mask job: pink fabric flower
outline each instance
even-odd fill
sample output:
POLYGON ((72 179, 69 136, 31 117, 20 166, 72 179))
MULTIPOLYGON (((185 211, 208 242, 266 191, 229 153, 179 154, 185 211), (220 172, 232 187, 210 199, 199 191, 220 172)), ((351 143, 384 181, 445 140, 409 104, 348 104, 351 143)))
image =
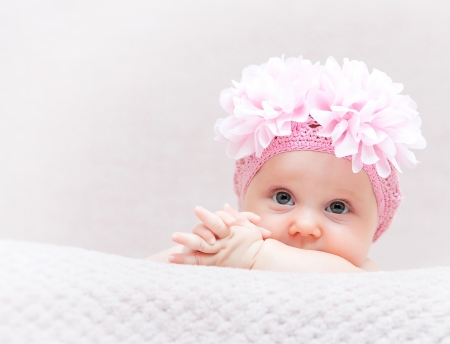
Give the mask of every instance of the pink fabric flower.
POLYGON ((218 119, 215 126, 216 140, 228 142, 227 151, 228 156, 238 159, 254 154, 259 158, 275 136, 290 136, 292 122, 306 122, 310 115, 322 128, 318 135, 331 138, 335 155, 339 157, 352 156, 352 168, 355 173, 360 171, 364 165, 374 165, 380 177, 385 178, 391 174, 391 165, 401 172, 399 163, 411 168, 418 164, 415 155, 408 148, 423 148, 427 145, 420 131, 421 121, 416 110, 416 104, 407 96, 398 94, 404 89, 402 84, 394 83, 386 74, 374 69, 370 74, 364 62, 344 60, 342 68, 332 56, 328 58, 324 66, 300 58, 272 58, 261 66, 252 65, 244 69, 240 83, 233 81, 234 87, 223 91, 220 96, 220 103, 230 116, 218 119))
POLYGON ((414 167, 417 163, 415 156, 408 148, 423 148, 427 145, 420 131, 421 120, 416 109, 416 105, 409 96, 399 95, 403 88, 402 84, 394 83, 386 74, 374 69, 370 75, 364 62, 345 60, 342 68, 331 56, 326 62, 320 77, 320 88, 311 90, 307 97, 307 102, 311 109, 310 114, 322 127, 319 136, 330 137, 335 148, 336 157, 352 156, 352 168, 355 173, 361 170, 363 164, 375 164, 377 172, 381 177, 386 178, 391 172, 390 163, 400 172, 399 162, 408 167, 414 167))
POLYGON ((215 126, 216 140, 228 142, 227 152, 228 156, 238 159, 255 153, 259 157, 275 136, 285 136, 291 134, 291 122, 306 122, 309 116, 310 109, 305 100, 308 91, 319 87, 318 79, 320 71, 319 64, 314 65, 308 60, 300 58, 289 58, 285 62, 284 58, 272 58, 266 63, 259 66, 251 65, 243 70, 241 82, 233 82, 235 87, 222 91, 220 98, 220 103, 230 116, 224 119, 219 119, 215 126))

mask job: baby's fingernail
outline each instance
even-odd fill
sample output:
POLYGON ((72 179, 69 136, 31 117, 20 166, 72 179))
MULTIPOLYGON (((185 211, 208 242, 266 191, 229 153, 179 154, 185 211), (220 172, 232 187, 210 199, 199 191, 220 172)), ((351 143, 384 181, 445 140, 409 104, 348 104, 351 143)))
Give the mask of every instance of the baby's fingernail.
POLYGON ((168 258, 169 262, 174 262, 175 260, 175 256, 173 255, 169 255, 168 258))
POLYGON ((212 246, 216 241, 216 240, 214 237, 210 239, 209 242, 212 246))
POLYGON ((179 236, 177 236, 179 235, 175 233, 173 234, 172 235, 172 240, 177 240, 179 236))

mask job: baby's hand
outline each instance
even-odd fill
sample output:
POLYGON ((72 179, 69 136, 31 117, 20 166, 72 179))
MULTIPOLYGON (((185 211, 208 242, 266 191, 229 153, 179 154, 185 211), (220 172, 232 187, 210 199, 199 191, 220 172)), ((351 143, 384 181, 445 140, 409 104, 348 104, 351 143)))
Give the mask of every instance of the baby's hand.
MULTIPOLYGON (((223 222, 223 224, 214 222, 211 226, 218 226, 217 228, 209 227, 203 222, 197 224, 192 231, 192 233, 197 235, 202 238, 208 243, 212 245, 216 242, 216 238, 222 238, 228 235, 228 229, 220 227, 224 224, 228 227, 235 225, 254 227, 250 224, 258 225, 261 220, 259 216, 251 212, 239 212, 232 208, 229 204, 225 204, 222 209, 222 210, 215 213, 223 222)), ((264 240, 270 237, 271 232, 261 227, 258 227, 260 230, 264 240)), ((200 219, 205 209, 201 207, 196 207, 194 211, 197 217, 200 219)), ((181 233, 174 233, 177 235, 181 233)), ((184 252, 189 252, 185 250, 184 252)))
POLYGON ((269 237, 271 233, 267 230, 256 226, 255 223, 259 223, 260 219, 258 216, 252 213, 239 213, 230 206, 226 204, 221 211, 214 214, 201 207, 196 207, 195 212, 201 223, 196 226, 191 234, 185 233, 174 233, 172 240, 187 247, 182 253, 169 255, 169 261, 181 264, 207 265, 237 267, 250 269, 254 262, 254 260, 259 249, 265 239, 269 237))

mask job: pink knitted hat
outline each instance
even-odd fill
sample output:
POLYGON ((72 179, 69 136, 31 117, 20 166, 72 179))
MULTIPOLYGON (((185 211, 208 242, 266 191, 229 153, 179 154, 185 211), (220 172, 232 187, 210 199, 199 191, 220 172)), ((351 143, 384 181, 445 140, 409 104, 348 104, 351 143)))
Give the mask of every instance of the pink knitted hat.
POLYGON ((218 119, 215 126, 216 140, 228 142, 227 154, 237 160, 234 182, 241 208, 249 184, 264 162, 279 153, 296 150, 308 150, 329 153, 352 160, 352 171, 356 173, 363 169, 369 175, 376 198, 378 209, 378 227, 374 235, 373 242, 388 228, 399 205, 401 197, 396 171, 400 171, 399 162, 412 169, 417 163, 415 156, 408 148, 423 148, 427 145, 420 131, 421 121, 416 110, 416 105, 408 96, 400 95, 403 86, 393 82, 386 74, 376 70, 369 73, 364 63, 345 59, 342 68, 331 56, 323 66, 300 58, 273 58, 261 66, 251 65, 243 70, 241 83, 233 82, 235 88, 223 90, 220 99, 221 105, 230 115, 226 118, 218 119))

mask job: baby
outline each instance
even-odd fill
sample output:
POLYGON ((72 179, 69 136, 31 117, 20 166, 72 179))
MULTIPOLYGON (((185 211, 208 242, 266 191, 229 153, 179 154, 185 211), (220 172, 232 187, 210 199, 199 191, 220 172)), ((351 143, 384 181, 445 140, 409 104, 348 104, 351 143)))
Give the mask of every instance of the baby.
POLYGON ((387 75, 377 70, 369 73, 364 63, 345 59, 342 67, 331 57, 322 65, 299 58, 273 58, 261 66, 252 65, 244 69, 241 82, 222 92, 220 99, 221 104, 229 114, 228 118, 218 120, 215 129, 218 140, 228 142, 227 154, 236 159, 234 184, 239 200, 240 213, 226 204, 221 211, 214 214, 198 206, 194 211, 201 222, 189 233, 174 233, 172 240, 180 245, 149 258, 156 261, 298 272, 344 272, 377 271, 377 265, 366 257, 370 247, 389 226, 401 200, 396 170, 401 171, 398 162, 413 168, 417 162, 414 155, 408 148, 424 148, 426 144, 420 130, 421 122, 414 102, 407 96, 399 95, 403 85, 393 83, 387 75))

